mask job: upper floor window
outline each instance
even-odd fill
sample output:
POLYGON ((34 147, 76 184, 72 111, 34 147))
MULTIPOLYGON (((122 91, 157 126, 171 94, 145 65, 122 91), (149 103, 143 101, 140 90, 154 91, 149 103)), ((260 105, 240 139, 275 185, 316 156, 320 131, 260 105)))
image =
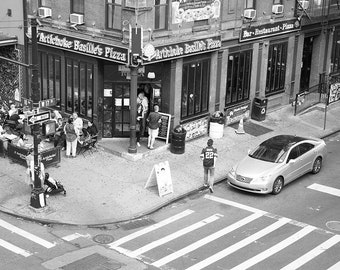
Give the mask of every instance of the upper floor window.
POLYGON ((39 7, 51 7, 51 0, 39 0, 39 7))
POLYGON ((121 17, 122 11, 122 0, 107 0, 107 4, 106 11, 107 9, 106 21, 107 27, 108 29, 112 29, 121 30, 122 26, 121 27, 122 21, 122 15, 121 17))
POLYGON ((168 13, 168 5, 167 0, 155 0, 155 18, 154 23, 155 21, 154 29, 157 30, 167 29, 168 13))
POLYGON ((273 0, 273 5, 282 5, 282 0, 273 0))
POLYGON ((134 8, 139 8, 146 7, 146 0, 126 0, 125 2, 125 6, 127 7, 134 8))
POLYGON ((256 9, 256 0, 245 0, 245 9, 256 9))
POLYGON ((85 14, 84 13, 84 0, 71 0, 71 13, 85 14))

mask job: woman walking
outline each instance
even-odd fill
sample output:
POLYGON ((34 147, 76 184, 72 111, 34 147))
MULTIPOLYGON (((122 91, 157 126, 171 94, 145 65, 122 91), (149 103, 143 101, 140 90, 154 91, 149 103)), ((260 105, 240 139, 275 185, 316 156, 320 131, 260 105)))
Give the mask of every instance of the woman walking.
POLYGON ((64 128, 64 132, 66 137, 66 157, 69 158, 71 153, 72 155, 73 159, 74 158, 76 157, 77 145, 77 136, 74 125, 73 126, 72 119, 70 118, 64 128))

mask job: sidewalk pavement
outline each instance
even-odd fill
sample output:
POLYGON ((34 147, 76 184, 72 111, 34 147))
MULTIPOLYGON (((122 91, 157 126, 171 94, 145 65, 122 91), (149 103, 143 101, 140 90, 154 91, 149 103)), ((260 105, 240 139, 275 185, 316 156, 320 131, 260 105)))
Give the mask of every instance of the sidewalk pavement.
MULTIPOLYGON (((80 155, 73 159, 66 159, 63 150, 61 161, 57 166, 45 169, 55 179, 61 180, 67 191, 66 197, 61 194, 53 195, 46 199, 47 206, 38 210, 29 206, 31 190, 25 183, 26 174, 26 168, 0 156, 0 211, 21 217, 25 219, 31 219, 43 223, 53 223, 79 225, 100 225, 130 220, 152 212, 178 199, 201 189, 203 184, 203 173, 202 162, 199 157, 202 148, 206 146, 208 135, 188 142, 186 142, 184 154, 174 154, 170 152, 170 145, 166 145, 163 140, 157 140, 156 150, 147 150, 146 141, 142 141, 137 154, 128 154, 129 139, 104 139, 99 142, 99 150, 91 154, 80 155), (173 193, 160 197, 157 187, 144 188, 154 165, 164 161, 169 162, 173 187, 173 193)), ((324 129, 325 114, 323 108, 318 105, 299 115, 294 117, 293 107, 289 105, 268 113, 265 120, 260 122, 249 119, 244 123, 253 123, 258 131, 263 131, 263 127, 272 130, 261 135, 257 134, 236 134, 233 127, 228 126, 224 127, 224 137, 214 140, 214 146, 217 147, 219 156, 215 172, 215 183, 225 180, 227 172, 234 163, 246 155, 248 149, 252 148, 262 141, 277 134, 289 134, 304 135, 323 138, 340 130, 340 102, 330 104, 327 110, 326 119, 326 128, 324 129)))

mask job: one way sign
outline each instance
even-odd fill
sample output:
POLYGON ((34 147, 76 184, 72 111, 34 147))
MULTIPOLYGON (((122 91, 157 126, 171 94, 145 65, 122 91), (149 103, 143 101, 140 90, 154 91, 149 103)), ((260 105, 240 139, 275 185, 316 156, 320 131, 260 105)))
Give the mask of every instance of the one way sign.
POLYGON ((35 124, 44 122, 50 120, 50 111, 46 111, 44 112, 43 112, 31 115, 28 115, 27 118, 28 125, 33 125, 35 124))

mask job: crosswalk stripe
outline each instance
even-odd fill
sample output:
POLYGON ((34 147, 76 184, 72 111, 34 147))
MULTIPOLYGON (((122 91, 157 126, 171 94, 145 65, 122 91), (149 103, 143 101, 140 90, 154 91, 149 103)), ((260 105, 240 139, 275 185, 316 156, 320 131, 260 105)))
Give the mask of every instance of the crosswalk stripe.
POLYGON ((164 265, 197 249, 223 236, 241 227, 262 216, 263 215, 259 213, 255 213, 251 215, 230 225, 230 226, 224 228, 212 234, 193 243, 188 246, 169 255, 151 264, 151 265, 156 267, 160 267, 164 265))
POLYGON ((315 227, 311 226, 307 226, 291 236, 282 241, 278 243, 272 247, 264 251, 253 257, 242 263, 231 269, 232 270, 244 270, 249 268, 267 258, 278 252, 297 241, 305 236, 314 230, 315 230, 315 227))
POLYGON ((0 239, 0 246, 1 246, 6 249, 17 254, 21 255, 25 257, 27 257, 31 256, 31 253, 20 248, 4 240, 0 239))
MULTIPOLYGON (((322 253, 340 241, 340 235, 334 235, 334 236, 308 252, 294 261, 287 265, 283 268, 280 270, 293 270, 298 269, 298 268, 314 258, 322 253)), ((336 269, 340 269, 339 267, 337 268, 333 268, 336 269)))
POLYGON ((284 225, 290 222, 290 219, 286 218, 281 218, 281 219, 252 235, 219 252, 192 266, 186 269, 189 270, 198 270, 208 266, 213 263, 244 247, 262 237, 270 233, 284 225))
POLYGON ((116 241, 108 245, 109 247, 113 249, 118 246, 131 240, 148 233, 176 221, 193 213, 195 211, 188 209, 187 210, 168 218, 162 221, 152 225, 144 229, 143 229, 119 239, 116 241))
POLYGON ((248 206, 238 203, 228 200, 220 198, 215 196, 209 195, 205 195, 204 198, 217 202, 228 205, 241 209, 251 212, 255 213, 259 213, 263 215, 265 215, 267 212, 261 210, 248 206))
POLYGON ((327 269, 328 270, 339 270, 340 268, 340 261, 338 262, 334 265, 327 269))
POLYGON ((307 187, 307 188, 311 189, 325 193, 340 197, 340 189, 332 188, 334 187, 329 187, 327 186, 314 183, 314 184, 311 185, 307 187))
POLYGON ((1 219, 0 220, 0 226, 27 239, 36 243, 48 249, 53 247, 57 244, 55 243, 51 243, 41 238, 23 230, 1 219))
POLYGON ((219 214, 215 214, 205 219, 191 225, 175 232, 155 241, 152 242, 136 250, 129 253, 128 256, 134 258, 138 257, 137 256, 157 247, 173 240, 193 231, 198 229, 215 221, 224 216, 219 214))

